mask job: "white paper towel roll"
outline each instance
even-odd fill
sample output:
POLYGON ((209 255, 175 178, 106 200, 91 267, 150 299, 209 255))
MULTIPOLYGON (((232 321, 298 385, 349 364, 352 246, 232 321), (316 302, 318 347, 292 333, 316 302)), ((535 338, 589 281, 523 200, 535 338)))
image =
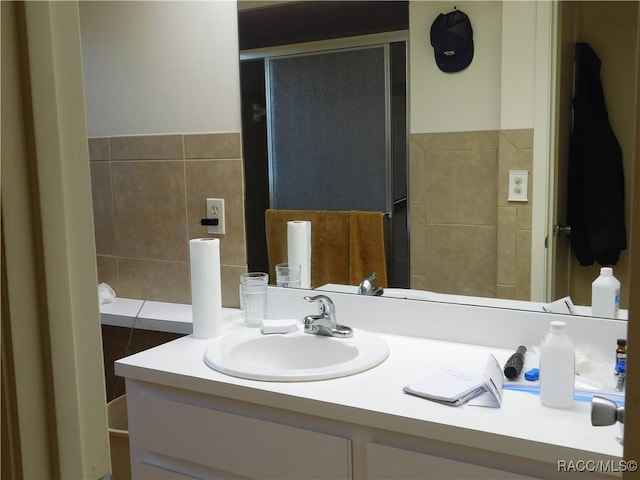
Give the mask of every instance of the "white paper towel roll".
POLYGON ((287 224, 288 256, 288 263, 301 265, 301 288, 311 288, 311 222, 307 221, 289 221, 287 224))
POLYGON ((220 256, 220 243, 219 239, 208 238, 190 239, 191 288, 192 301, 193 337, 198 338, 211 338, 222 335, 223 320, 221 295, 220 256))

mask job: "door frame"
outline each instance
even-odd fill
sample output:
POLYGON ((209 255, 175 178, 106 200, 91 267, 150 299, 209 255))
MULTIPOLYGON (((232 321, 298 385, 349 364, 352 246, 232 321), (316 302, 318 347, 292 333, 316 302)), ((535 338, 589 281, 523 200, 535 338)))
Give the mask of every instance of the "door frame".
POLYGON ((558 11, 558 4, 554 2, 536 2, 536 41, 534 111, 534 133, 533 166, 535 178, 544 181, 533 181, 531 268, 531 301, 547 302, 552 300, 554 285, 554 268, 556 252, 553 234, 553 227, 555 220, 555 184, 557 176, 554 167, 557 154, 557 122, 556 118, 557 106, 558 11))

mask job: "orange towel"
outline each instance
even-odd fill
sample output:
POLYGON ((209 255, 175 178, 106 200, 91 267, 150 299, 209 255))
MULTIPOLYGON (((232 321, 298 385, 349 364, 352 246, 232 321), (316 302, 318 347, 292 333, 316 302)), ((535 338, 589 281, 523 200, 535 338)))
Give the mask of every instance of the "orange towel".
POLYGON ((311 247, 312 251, 311 266, 311 284, 313 288, 329 283, 358 285, 366 275, 373 271, 377 273, 376 285, 387 286, 382 219, 382 213, 377 212, 276 210, 269 209, 265 212, 266 234, 271 283, 275 283, 275 264, 287 262, 287 222, 297 220, 311 221, 311 247))
POLYGON ((350 238, 349 242, 350 256, 350 284, 357 285, 371 272, 376 272, 375 286, 388 287, 385 254, 384 239, 383 216, 382 212, 371 212, 351 211, 350 216, 350 238))

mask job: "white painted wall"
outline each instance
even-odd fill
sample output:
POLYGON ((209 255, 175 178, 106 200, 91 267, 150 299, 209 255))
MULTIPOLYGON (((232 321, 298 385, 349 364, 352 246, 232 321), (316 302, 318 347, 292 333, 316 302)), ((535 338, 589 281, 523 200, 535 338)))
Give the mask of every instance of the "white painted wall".
MULTIPOLYGON (((84 1, 80 3, 88 135, 95 136, 184 132, 208 132, 241 131, 237 27, 237 5, 235 0, 219 0, 209 2, 189 1, 145 2, 84 1)), ((475 56, 470 66, 462 72, 447 74, 437 68, 429 38, 430 26, 437 15, 452 10, 451 2, 411 0, 410 5, 410 133, 533 128, 535 36, 536 1, 465 1, 456 3, 457 7, 469 15, 474 29, 475 56)))
POLYGON ((519 129, 532 128, 534 124, 534 106, 535 84, 536 36, 537 6, 535 1, 507 1, 502 4, 502 64, 500 129, 519 129))
POLYGON ((470 1, 456 2, 456 7, 469 15, 474 31, 475 58, 467 69, 453 74, 441 72, 436 65, 429 35, 431 25, 439 13, 447 13, 453 9, 453 3, 412 0, 410 6, 410 98, 411 111, 410 124, 411 133, 418 133, 533 128, 535 46, 536 36, 536 1, 470 1))
POLYGON ((470 66, 461 72, 445 73, 439 70, 435 62, 433 49, 430 43, 430 28, 438 14, 453 10, 453 2, 410 1, 410 133, 423 133, 457 131, 496 130, 500 128, 502 32, 502 2, 487 2, 463 1, 454 4, 469 16, 474 32, 474 58, 470 66))
POLYGON ((237 132, 241 131, 237 19, 237 5, 235 0, 219 0, 208 2, 188 1, 146 2, 80 1, 80 8, 88 135, 92 137, 100 136, 184 132, 237 132))

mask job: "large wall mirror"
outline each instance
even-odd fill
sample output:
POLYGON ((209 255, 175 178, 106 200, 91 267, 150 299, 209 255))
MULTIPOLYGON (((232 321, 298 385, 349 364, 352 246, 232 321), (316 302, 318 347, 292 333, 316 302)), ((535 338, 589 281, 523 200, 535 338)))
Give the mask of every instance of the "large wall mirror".
MULTIPOLYGON (((626 222, 629 226, 636 122, 631 100, 636 92, 638 16, 638 2, 458 2, 455 6, 469 15, 474 29, 475 54, 472 64, 462 72, 448 74, 437 70, 429 40, 429 29, 436 16, 454 8, 447 2, 238 2, 238 6, 242 75, 244 155, 246 181, 263 184, 262 204, 247 204, 247 237, 259 237, 264 209, 270 207, 268 162, 264 158, 255 164, 254 155, 268 156, 266 121, 262 114, 268 105, 250 97, 264 87, 264 73, 271 59, 372 45, 405 41, 406 75, 406 122, 394 142, 408 148, 395 150, 396 163, 406 165, 406 179, 399 175, 406 188, 407 216, 392 228, 406 231, 406 268, 391 266, 391 286, 409 287, 413 290, 470 297, 547 302, 570 294, 576 305, 590 305, 591 283, 597 276, 599 265, 580 266, 570 250, 565 228, 567 203, 566 178, 569 135, 572 127, 573 57, 575 42, 589 42, 602 61, 601 75, 611 125, 622 148, 625 173, 626 222), (528 171, 528 198, 523 202, 509 200, 509 173, 512 169, 528 171), (256 129, 256 120, 266 123, 256 129), (244 74, 253 67, 253 76, 244 74)), ((629 251, 624 250, 613 270, 622 284, 621 305, 627 307, 629 251)), ((264 269, 265 257, 252 259, 249 254, 249 268, 264 269)), ((402 197, 402 193, 391 197, 391 205, 402 197)))

